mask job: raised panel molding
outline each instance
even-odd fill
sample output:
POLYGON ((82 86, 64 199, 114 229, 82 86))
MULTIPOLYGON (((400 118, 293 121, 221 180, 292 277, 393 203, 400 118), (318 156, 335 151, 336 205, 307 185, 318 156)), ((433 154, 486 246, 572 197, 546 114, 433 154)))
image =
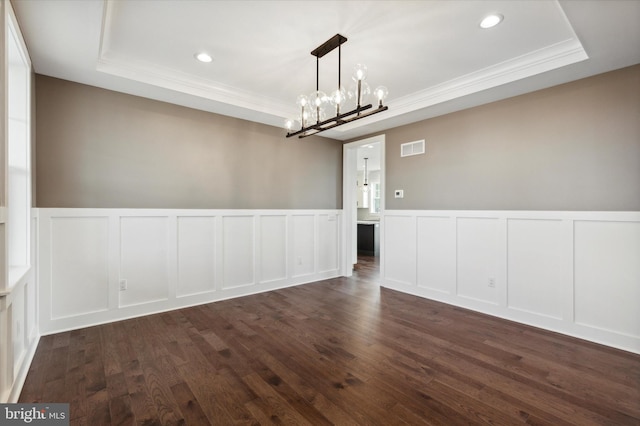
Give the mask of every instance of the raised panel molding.
POLYGON ((340 256, 342 212, 338 210, 301 210, 117 209, 37 209, 39 218, 37 231, 40 286, 39 302, 40 332, 47 334, 281 288, 339 276, 341 268, 340 256), (121 280, 126 280, 127 290, 120 291, 121 280), (296 265, 294 261, 300 257, 302 265, 296 265))
POLYGON ((109 222, 107 217, 59 217, 50 219, 51 240, 51 270, 50 274, 51 286, 50 299, 45 302, 51 306, 51 317, 55 319, 68 317, 109 310, 109 295, 108 290, 109 278, 109 255, 108 250, 109 222))
POLYGON ((293 225, 292 235, 293 239, 293 277, 299 277, 313 274, 316 267, 315 260, 315 246, 316 236, 315 225, 316 219, 315 215, 297 214, 292 217, 293 225))
POLYGON ((385 212, 382 216, 384 230, 381 286, 573 336, 640 354, 640 212, 560 212, 538 211, 427 211, 398 210, 385 212))
POLYGON ((19 279, 11 289, 0 291, 0 341, 7 344, 0 345, 0 401, 14 403, 18 401, 21 389, 36 351, 40 337, 37 322, 37 296, 39 292, 37 283, 38 277, 36 270, 38 260, 35 249, 37 243, 36 238, 38 221, 37 214, 32 210, 31 225, 31 256, 32 266, 19 279))
POLYGON ((178 280, 176 294, 180 297, 215 291, 216 251, 215 243, 216 235, 215 217, 188 217, 179 216, 177 220, 177 244, 178 280))
POLYGON ((14 374, 10 378, 13 382, 26 354, 26 342, 23 324, 24 324, 23 320, 25 317, 25 286, 18 287, 14 292, 13 297, 14 300, 11 307, 10 316, 12 324, 12 334, 13 370, 14 374))
POLYGON ((165 300, 169 298, 169 276, 168 265, 169 239, 168 217, 135 217, 125 216, 120 218, 120 271, 119 280, 127 280, 127 289, 120 292, 119 306, 123 307, 165 300))
POLYGON ((582 325, 625 334, 640 340, 640 222, 603 221, 578 221, 574 222, 575 236, 574 268, 575 272, 575 322, 582 325))
POLYGON ((339 237, 339 225, 338 216, 334 214, 323 214, 317 216, 318 222, 318 270, 321 272, 331 271, 337 269, 340 263, 339 256, 340 252, 330 249, 337 246, 341 243, 337 238, 339 237))
POLYGON ((384 236, 382 240, 383 244, 381 266, 382 264, 381 272, 386 280, 395 282, 402 285, 416 286, 416 255, 417 251, 416 238, 416 218, 408 215, 402 215, 386 214, 381 217, 384 236))
POLYGON ((563 265, 563 257, 565 253, 565 245, 563 231, 564 225, 562 221, 557 220, 508 219, 508 236, 507 251, 509 292, 508 293, 508 308, 514 309, 538 315, 544 315, 561 321, 563 317, 563 290, 562 285, 567 279, 563 265))
POLYGON ((416 234, 417 240, 417 286, 446 294, 454 294, 456 290, 456 266, 455 221, 449 217, 421 217, 417 217, 417 230, 416 234))
POLYGON ((272 216, 262 216, 260 219, 260 240, 261 244, 260 251, 261 255, 260 262, 260 283, 266 283, 274 281, 283 280, 287 278, 287 249, 288 227, 286 215, 276 215, 272 216))
POLYGON ((255 225, 253 216, 226 216, 222 218, 223 222, 223 288, 231 288, 241 286, 251 285, 255 283, 255 248, 254 243, 255 225))
POLYGON ((457 217, 457 239, 456 244, 457 248, 456 255, 457 274, 456 291, 458 296, 467 298, 482 302, 497 304, 498 300, 497 288, 498 282, 498 251, 500 243, 498 239, 498 220, 494 218, 457 217))

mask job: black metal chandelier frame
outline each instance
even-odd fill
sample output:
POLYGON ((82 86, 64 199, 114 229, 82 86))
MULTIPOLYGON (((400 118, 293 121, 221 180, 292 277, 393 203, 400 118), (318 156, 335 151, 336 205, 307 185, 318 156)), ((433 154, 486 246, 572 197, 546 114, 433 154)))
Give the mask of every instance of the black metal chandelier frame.
MULTIPOLYGON (((287 132, 286 138, 297 136, 300 138, 308 137, 344 124, 349 123, 378 113, 389 109, 382 103, 382 99, 379 100, 377 108, 372 110, 373 106, 371 103, 364 105, 360 105, 361 97, 361 85, 362 81, 358 79, 357 86, 357 105, 355 109, 341 114, 339 103, 336 108, 336 114, 334 117, 320 121, 319 106, 316 116, 318 117, 316 123, 305 127, 304 114, 304 105, 302 108, 301 129, 293 132, 287 132)), ((319 59, 338 47, 338 91, 341 87, 341 45, 347 41, 347 37, 337 34, 311 52, 312 55, 316 57, 316 92, 319 92, 319 59)))

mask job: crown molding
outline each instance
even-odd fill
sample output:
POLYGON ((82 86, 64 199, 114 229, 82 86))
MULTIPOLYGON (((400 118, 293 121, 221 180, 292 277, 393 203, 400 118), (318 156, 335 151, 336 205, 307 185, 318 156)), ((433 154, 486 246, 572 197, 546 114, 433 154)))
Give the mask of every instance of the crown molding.
POLYGON ((348 131, 368 123, 372 123, 411 112, 499 86, 579 62, 589 58, 582 45, 576 37, 565 40, 554 44, 457 78, 452 79, 418 92, 387 102, 389 109, 383 117, 373 117, 365 122, 354 125, 348 124, 337 129, 337 131, 348 131))
POLYGON ((145 64, 138 62, 106 58, 102 53, 97 63, 96 69, 101 72, 120 77, 207 99, 218 102, 271 115, 285 117, 292 114, 293 110, 290 106, 276 100, 262 96, 236 88, 196 77, 182 72, 162 67, 155 64, 145 64))
POLYGON ((107 0, 104 4, 103 19, 101 31, 99 52, 96 67, 97 71, 123 78, 191 95, 221 103, 258 112, 272 116, 286 117, 295 113, 295 108, 283 102, 254 93, 199 77, 153 63, 114 57, 111 47, 111 38, 115 9, 118 2, 114 0, 107 0))

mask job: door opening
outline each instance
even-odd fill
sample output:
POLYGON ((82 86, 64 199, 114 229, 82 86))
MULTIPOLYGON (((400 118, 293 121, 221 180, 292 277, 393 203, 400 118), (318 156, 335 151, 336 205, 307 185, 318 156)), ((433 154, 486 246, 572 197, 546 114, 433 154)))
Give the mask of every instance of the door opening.
MULTIPOLYGON (((385 178, 385 134, 372 137, 343 145, 343 244, 342 275, 351 277, 354 267, 358 262, 358 222, 371 222, 371 226, 377 225, 379 240, 376 245, 382 248, 385 178), (364 174, 364 157, 368 158, 367 190, 363 192, 364 174)), ((378 261, 382 262, 383 251, 379 250, 380 257, 378 261)))

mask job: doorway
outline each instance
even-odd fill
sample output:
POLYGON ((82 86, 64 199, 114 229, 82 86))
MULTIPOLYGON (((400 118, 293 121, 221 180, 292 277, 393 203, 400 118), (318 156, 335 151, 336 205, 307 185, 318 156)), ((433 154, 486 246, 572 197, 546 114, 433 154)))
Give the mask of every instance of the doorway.
MULTIPOLYGON (((343 145, 343 227, 344 231, 342 252, 343 256, 343 267, 342 276, 352 276, 353 270, 358 261, 358 215, 360 211, 360 218, 369 219, 373 222, 378 217, 378 224, 379 246, 382 246, 383 232, 383 215, 385 203, 384 199, 385 167, 385 135, 379 135, 343 145), (372 161, 371 166, 375 168, 374 180, 378 181, 372 198, 371 188, 369 188, 365 197, 362 190, 364 179, 364 157, 369 158, 368 151, 373 160, 373 151, 377 151, 377 159, 372 161), (366 207, 362 202, 367 199, 366 207), (372 213, 372 209, 378 211, 372 213)), ((383 254, 380 250, 380 261, 383 254)), ((367 169, 369 173, 369 163, 367 169)))

